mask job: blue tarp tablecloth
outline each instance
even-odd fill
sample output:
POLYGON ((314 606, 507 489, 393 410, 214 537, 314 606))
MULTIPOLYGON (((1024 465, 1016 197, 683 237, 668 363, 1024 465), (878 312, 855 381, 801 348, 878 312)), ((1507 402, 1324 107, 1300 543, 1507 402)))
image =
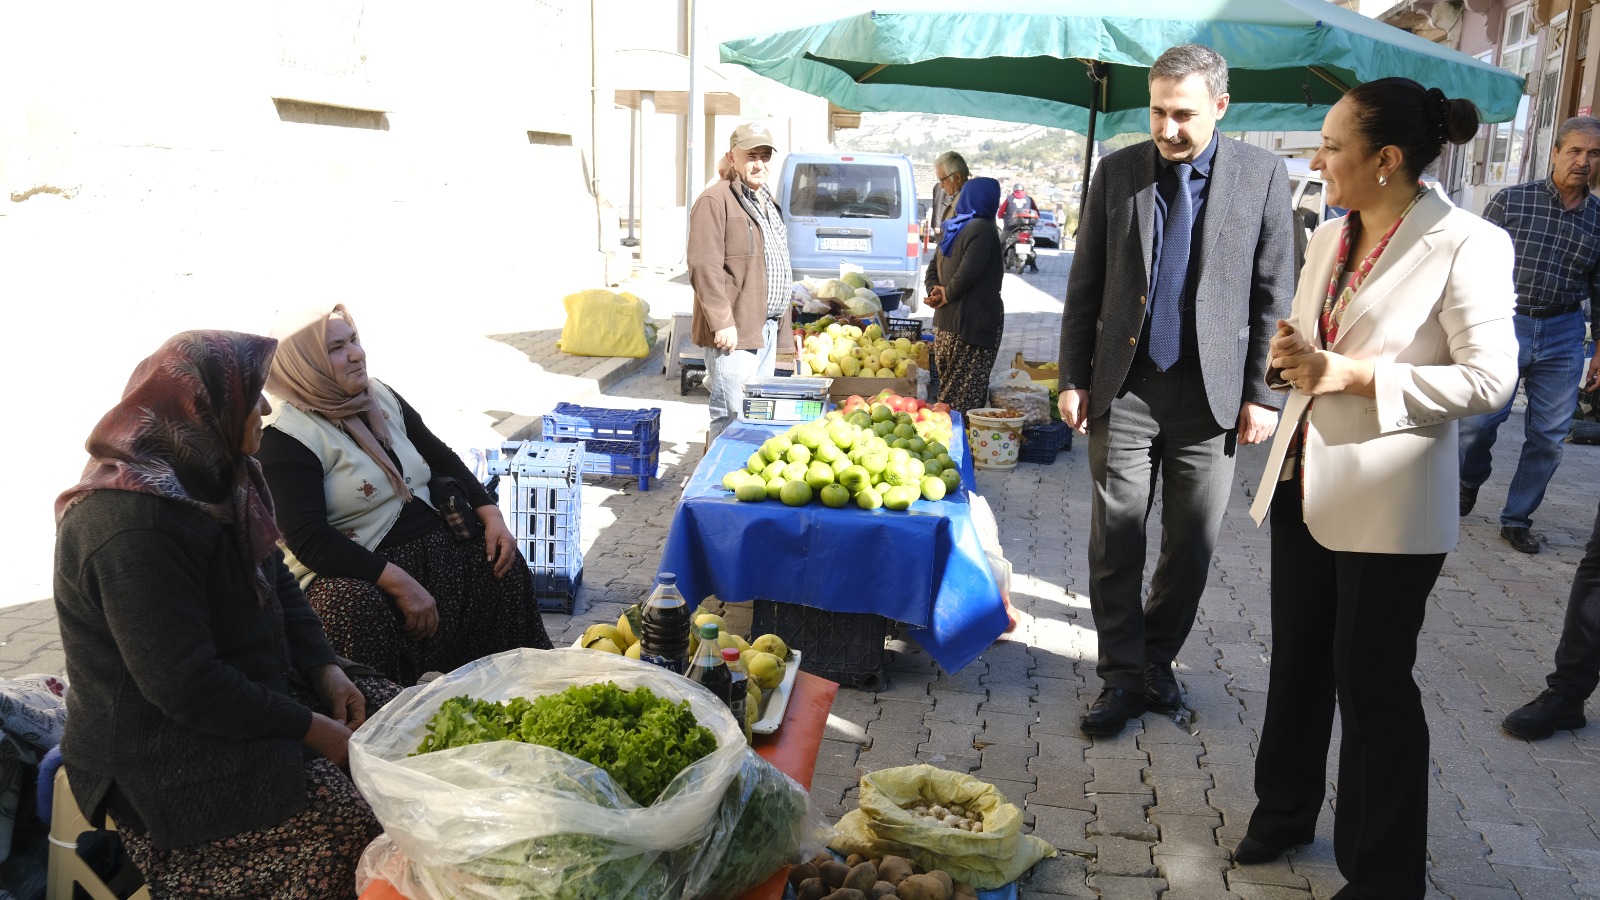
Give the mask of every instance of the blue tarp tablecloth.
POLYGON ((912 626, 907 631, 946 672, 959 672, 1004 632, 1009 620, 972 517, 967 492, 973 484, 973 471, 959 414, 953 413, 952 453, 962 473, 963 489, 939 502, 920 501, 905 511, 828 508, 816 502, 794 509, 776 501, 739 502, 720 484, 725 473, 742 466, 764 440, 786 430, 783 426, 733 424, 710 446, 683 493, 668 536, 659 571, 675 573, 682 593, 693 604, 711 595, 732 603, 759 598, 842 612, 878 614, 912 626))

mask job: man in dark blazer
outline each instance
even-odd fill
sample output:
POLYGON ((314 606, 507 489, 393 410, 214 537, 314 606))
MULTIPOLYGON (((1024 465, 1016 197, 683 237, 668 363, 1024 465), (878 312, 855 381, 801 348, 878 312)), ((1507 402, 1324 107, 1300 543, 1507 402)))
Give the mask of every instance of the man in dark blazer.
POLYGON ((1232 484, 1237 444, 1266 441, 1274 433, 1281 401, 1264 381, 1268 347, 1278 321, 1289 314, 1294 284, 1290 186, 1283 162, 1264 150, 1222 136, 1215 128, 1228 107, 1226 62, 1210 48, 1185 44, 1166 51, 1149 70, 1152 140, 1117 152, 1102 160, 1091 181, 1068 284, 1060 342, 1060 411, 1067 424, 1087 435, 1093 488, 1089 594, 1099 642, 1098 672, 1105 688, 1080 723, 1088 735, 1112 735, 1144 710, 1176 711, 1183 699, 1171 665, 1192 626, 1232 484), (1145 527, 1160 476, 1163 538, 1147 602, 1140 597, 1146 552, 1145 527))

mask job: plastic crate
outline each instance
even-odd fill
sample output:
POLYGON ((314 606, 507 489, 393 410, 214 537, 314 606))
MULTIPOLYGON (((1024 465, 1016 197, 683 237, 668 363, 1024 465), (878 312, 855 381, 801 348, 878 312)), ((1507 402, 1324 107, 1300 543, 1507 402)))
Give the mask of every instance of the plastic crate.
POLYGON ((775 633, 792 649, 802 652, 801 669, 845 685, 865 690, 880 690, 888 685, 885 673, 887 619, 876 614, 837 612, 802 605, 755 599, 753 612, 752 635, 775 633))
POLYGON ((649 491, 650 479, 654 477, 659 459, 659 440, 642 446, 637 442, 615 441, 586 441, 582 473, 606 477, 618 476, 627 477, 637 477, 640 491, 649 491))
POLYGON ((581 475, 586 455, 583 443, 554 444, 528 441, 504 444, 505 459, 490 461, 490 471, 501 476, 501 510, 529 568, 540 612, 572 613, 582 577, 583 565, 581 546, 581 475))
POLYGON ((657 408, 631 410, 585 407, 563 402, 558 403, 554 411, 542 416, 542 436, 544 440, 625 441, 651 444, 659 441, 661 409, 657 408))
POLYGON ((1053 464, 1059 451, 1070 448, 1073 431, 1065 422, 1053 422, 1049 425, 1022 429, 1022 442, 1019 453, 1019 461, 1047 464, 1053 464))

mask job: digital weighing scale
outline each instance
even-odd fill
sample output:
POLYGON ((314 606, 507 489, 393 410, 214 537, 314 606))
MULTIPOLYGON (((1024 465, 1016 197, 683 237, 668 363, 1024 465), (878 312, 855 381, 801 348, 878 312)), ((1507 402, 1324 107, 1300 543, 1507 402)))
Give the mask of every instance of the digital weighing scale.
POLYGON ((833 379, 817 377, 755 377, 745 383, 740 421, 773 424, 790 424, 812 421, 822 417, 831 407, 827 393, 833 379))

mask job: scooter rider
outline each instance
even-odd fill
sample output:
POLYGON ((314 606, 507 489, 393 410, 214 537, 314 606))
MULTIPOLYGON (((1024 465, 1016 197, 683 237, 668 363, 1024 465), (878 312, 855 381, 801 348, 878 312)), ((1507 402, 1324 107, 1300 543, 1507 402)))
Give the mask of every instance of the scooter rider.
MULTIPOLYGON (((1037 204, 1025 191, 1022 182, 1013 183, 1011 195, 1005 198, 1003 206, 1005 241, 1004 249, 1009 249, 1016 241, 1016 232, 1023 226, 1030 226, 1037 221, 1037 204), (1026 210, 1035 212, 1035 216, 1024 218, 1019 214, 1026 210)), ((1035 254, 1029 254, 1027 261, 1029 271, 1038 272, 1035 254)))

